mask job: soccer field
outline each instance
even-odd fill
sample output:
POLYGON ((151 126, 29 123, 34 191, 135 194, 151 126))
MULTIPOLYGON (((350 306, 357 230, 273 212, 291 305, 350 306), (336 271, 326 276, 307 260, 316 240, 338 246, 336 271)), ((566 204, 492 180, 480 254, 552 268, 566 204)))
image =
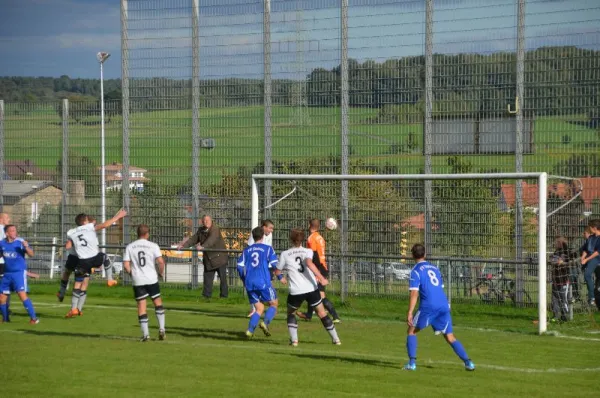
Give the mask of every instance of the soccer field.
POLYGON ((0 352, 3 359, 2 396, 137 396, 350 396, 426 396, 447 397, 566 396, 598 397, 595 378, 600 370, 597 353, 600 346, 600 336, 591 334, 568 337, 537 336, 531 321, 533 312, 512 309, 503 315, 457 306, 453 308, 455 332, 478 367, 475 372, 466 372, 445 341, 428 330, 420 333, 417 372, 400 370, 405 361, 405 323, 406 302, 390 300, 353 299, 346 305, 337 304, 344 322, 336 327, 342 340, 342 346, 333 346, 319 321, 301 322, 299 326, 300 345, 295 348, 289 346, 284 312, 285 294, 280 294, 280 311, 271 326, 273 336, 267 339, 258 329, 253 340, 245 339, 247 305, 242 295, 236 294, 225 300, 198 301, 199 291, 163 289, 167 319, 167 341, 156 341, 157 326, 153 310, 148 311, 153 341, 140 344, 136 310, 129 286, 109 289, 99 285, 92 285, 83 317, 65 320, 70 295, 60 305, 53 296, 56 287, 52 285, 32 285, 31 297, 42 321, 37 325, 30 325, 21 304, 13 300, 13 322, 0 325, 0 352), (501 327, 490 329, 492 323, 501 327))

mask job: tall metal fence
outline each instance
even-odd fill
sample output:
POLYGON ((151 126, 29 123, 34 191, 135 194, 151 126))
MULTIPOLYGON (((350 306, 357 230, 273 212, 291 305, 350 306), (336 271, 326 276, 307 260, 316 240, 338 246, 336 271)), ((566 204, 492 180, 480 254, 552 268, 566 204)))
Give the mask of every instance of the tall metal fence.
MULTIPOLYGON (((210 214, 223 229, 231 249, 242 248, 250 226, 250 173, 445 173, 535 171, 580 178, 584 191, 549 220, 549 238, 565 235, 576 248, 584 225, 600 213, 600 4, 587 1, 502 0, 491 2, 480 0, 294 0, 121 0, 122 51, 122 100, 106 102, 106 184, 107 216, 124 206, 131 216, 107 234, 107 244, 125 244, 134 238, 135 224, 150 223, 154 239, 166 248, 178 242, 197 227, 202 214, 210 214)), ((0 100, 0 187, 3 211, 9 212, 25 236, 63 239, 76 213, 83 211, 100 216, 100 109, 99 102, 5 103, 0 100)), ((343 231, 400 226, 418 241, 425 241, 431 253, 443 257, 449 249, 435 244, 439 226, 435 211, 445 204, 430 183, 391 188, 408 191, 412 213, 399 220, 377 209, 352 207, 348 184, 341 184, 335 215, 317 211, 314 217, 334 216, 342 221, 343 231)), ((489 190, 513 227, 509 259, 527 262, 527 231, 531 229, 529 183, 490 185, 489 190)), ((558 180, 551 186, 550 201, 556 207, 575 197, 580 188, 558 180)), ((271 217, 275 203, 286 191, 267 182, 261 188, 263 217, 271 217)), ((353 255, 375 255, 369 237, 353 234, 343 251, 353 255)), ((415 242, 389 242, 385 253, 407 254, 404 247, 415 242)), ((276 249, 285 249, 288 231, 275 229, 276 249)), ((304 217, 296 223, 305 228, 304 217)))

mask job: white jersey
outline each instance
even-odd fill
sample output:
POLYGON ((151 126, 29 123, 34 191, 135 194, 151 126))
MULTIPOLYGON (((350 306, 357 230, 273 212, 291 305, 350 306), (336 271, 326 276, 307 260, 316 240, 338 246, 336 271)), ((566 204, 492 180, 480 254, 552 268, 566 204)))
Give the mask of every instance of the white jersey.
MULTIPOLYGON (((76 254, 73 247, 71 247, 71 249, 66 250, 66 255, 76 255, 76 254)), ((76 228, 75 228, 68 230, 66 235, 68 240, 70 238, 68 237, 76 231, 76 228)))
MULTIPOLYGON (((264 235, 263 238, 262 243, 264 244, 272 247, 272 241, 273 235, 272 233, 268 235, 264 235)), ((249 246, 255 243, 255 242, 253 238, 251 234, 248 240, 248 246, 249 246)))
POLYGON ((75 250, 75 254, 81 259, 89 259, 99 254, 99 245, 94 223, 89 223, 77 227, 69 232, 74 231, 67 237, 73 242, 73 246, 75 250))
MULTIPOLYGON (((5 229, 5 225, 0 224, 0 241, 5 239, 6 237, 4 227, 5 229)), ((4 264, 4 259, 1 255, 0 258, 0 264, 4 264)))
POLYGON ((158 283, 158 275, 156 271, 155 264, 156 260, 163 256, 158 245, 145 239, 139 239, 127 245, 123 261, 130 261, 131 273, 134 286, 152 285, 153 284, 158 283))
POLYGON ((280 271, 287 270, 287 276, 290 294, 297 295, 312 292, 318 289, 318 287, 314 273, 310 270, 306 264, 307 259, 312 260, 313 256, 313 251, 307 248, 301 247, 295 247, 282 252, 277 267, 280 271))

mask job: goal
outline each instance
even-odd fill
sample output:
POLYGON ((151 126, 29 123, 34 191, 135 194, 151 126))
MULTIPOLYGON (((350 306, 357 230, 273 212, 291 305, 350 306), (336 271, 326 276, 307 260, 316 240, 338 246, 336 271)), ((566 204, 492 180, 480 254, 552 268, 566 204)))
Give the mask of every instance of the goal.
MULTIPOLYGON (((252 176, 251 227, 257 227, 261 219, 270 218, 276 222, 275 247, 287 246, 287 234, 290 228, 307 228, 309 219, 318 218, 323 223, 322 233, 327 243, 327 256, 331 274, 331 287, 346 301, 349 296, 370 295, 406 297, 411 264, 410 247, 416 243, 425 243, 428 259, 439 266, 445 278, 445 289, 451 303, 487 305, 500 311, 506 306, 512 306, 542 333, 548 332, 548 314, 552 320, 552 273, 547 270, 550 254, 554 249, 549 243, 559 236, 567 236, 578 244, 582 229, 581 213, 571 220, 569 214, 581 194, 582 187, 577 179, 547 175, 543 173, 528 173, 364 175, 256 174, 252 176), (329 216, 338 220, 338 228, 333 231, 324 229, 324 222, 329 216)), ((590 313, 584 306, 575 307, 569 298, 567 314, 569 322, 577 319, 578 313, 590 313)))

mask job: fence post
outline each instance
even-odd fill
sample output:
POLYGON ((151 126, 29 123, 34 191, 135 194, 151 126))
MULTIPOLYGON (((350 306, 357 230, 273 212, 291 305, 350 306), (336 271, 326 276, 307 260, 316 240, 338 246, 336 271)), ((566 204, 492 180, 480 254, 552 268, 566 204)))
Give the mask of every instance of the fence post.
MULTIPOLYGON (((348 0, 342 0, 341 3, 341 174, 346 175, 349 173, 349 145, 348 132, 349 82, 348 59, 348 0)), ((340 273, 341 285, 341 299, 343 303, 346 300, 348 287, 346 277, 347 266, 348 236, 348 203, 349 199, 348 186, 349 181, 343 179, 341 182, 341 250, 340 273)))
MULTIPOLYGON (((426 0, 425 59, 425 92, 424 137, 423 148, 425 157, 424 162, 424 174, 432 174, 431 144, 432 124, 432 114, 433 110, 432 106, 433 98, 433 15, 434 9, 433 4, 433 0, 426 0)), ((433 205, 432 192, 432 181, 425 179, 424 184, 425 226, 425 232, 424 241, 427 254, 431 255, 432 243, 432 209, 433 205)))
POLYGON ((4 211, 3 207, 4 201, 4 186, 3 186, 5 170, 4 167, 4 119, 5 115, 4 110, 4 101, 0 99, 0 212, 4 211))
MULTIPOLYGON (((123 207, 128 213, 128 217, 124 217, 122 220, 123 233, 122 237, 124 246, 128 244, 130 239, 129 222, 131 214, 130 201, 129 176, 129 118, 130 114, 129 79, 129 53, 128 46, 129 42, 128 35, 128 0, 121 0, 121 65, 122 75, 121 79, 122 99, 121 103, 122 111, 122 177, 123 179, 121 188, 123 207)), ((123 273, 124 284, 128 282, 129 278, 127 273, 123 273)))
MULTIPOLYGON (((195 233, 199 226, 199 166, 200 148, 200 117, 199 113, 200 103, 200 63, 199 54, 200 48, 199 25, 199 0, 192 0, 192 228, 195 233)), ((191 264, 192 268, 191 277, 191 287, 194 289, 198 287, 198 256, 195 250, 192 253, 191 264)))
MULTIPOLYGON (((264 57, 263 61, 264 73, 264 141, 264 174, 272 174, 272 96, 271 65, 271 25, 270 18, 271 0, 264 0, 263 25, 263 47, 264 57)), ((264 198, 265 218, 270 218, 271 211, 269 206, 272 199, 272 180, 263 180, 264 186, 264 198)))
MULTIPOLYGON (((67 217, 67 212, 69 204, 69 156, 69 121, 68 123, 69 115, 69 103, 68 99, 62 99, 62 110, 61 114, 62 122, 62 167, 61 171, 62 175, 61 182, 62 180, 62 194, 61 217, 61 231, 60 240, 62 243, 65 238, 67 229, 66 226, 68 215, 67 217)), ((62 258, 66 260, 65 256, 62 258)))
POLYGON ((55 262, 56 248, 57 238, 55 237, 53 237, 52 242, 51 256, 50 271, 50 279, 53 279, 55 262))
MULTIPOLYGON (((523 109, 524 102, 523 98, 524 90, 524 64, 525 52, 524 48, 525 20, 525 0, 518 0, 517 48, 516 61, 516 97, 515 101, 516 121, 515 171, 519 173, 522 172, 523 154, 523 109)), ((516 250, 515 257, 517 261, 523 259, 523 209, 522 186, 522 180, 517 180, 515 194, 515 236, 516 250)), ((523 293, 525 288, 524 277, 524 267, 520 262, 516 266, 516 301, 519 305, 523 303, 523 293)))

